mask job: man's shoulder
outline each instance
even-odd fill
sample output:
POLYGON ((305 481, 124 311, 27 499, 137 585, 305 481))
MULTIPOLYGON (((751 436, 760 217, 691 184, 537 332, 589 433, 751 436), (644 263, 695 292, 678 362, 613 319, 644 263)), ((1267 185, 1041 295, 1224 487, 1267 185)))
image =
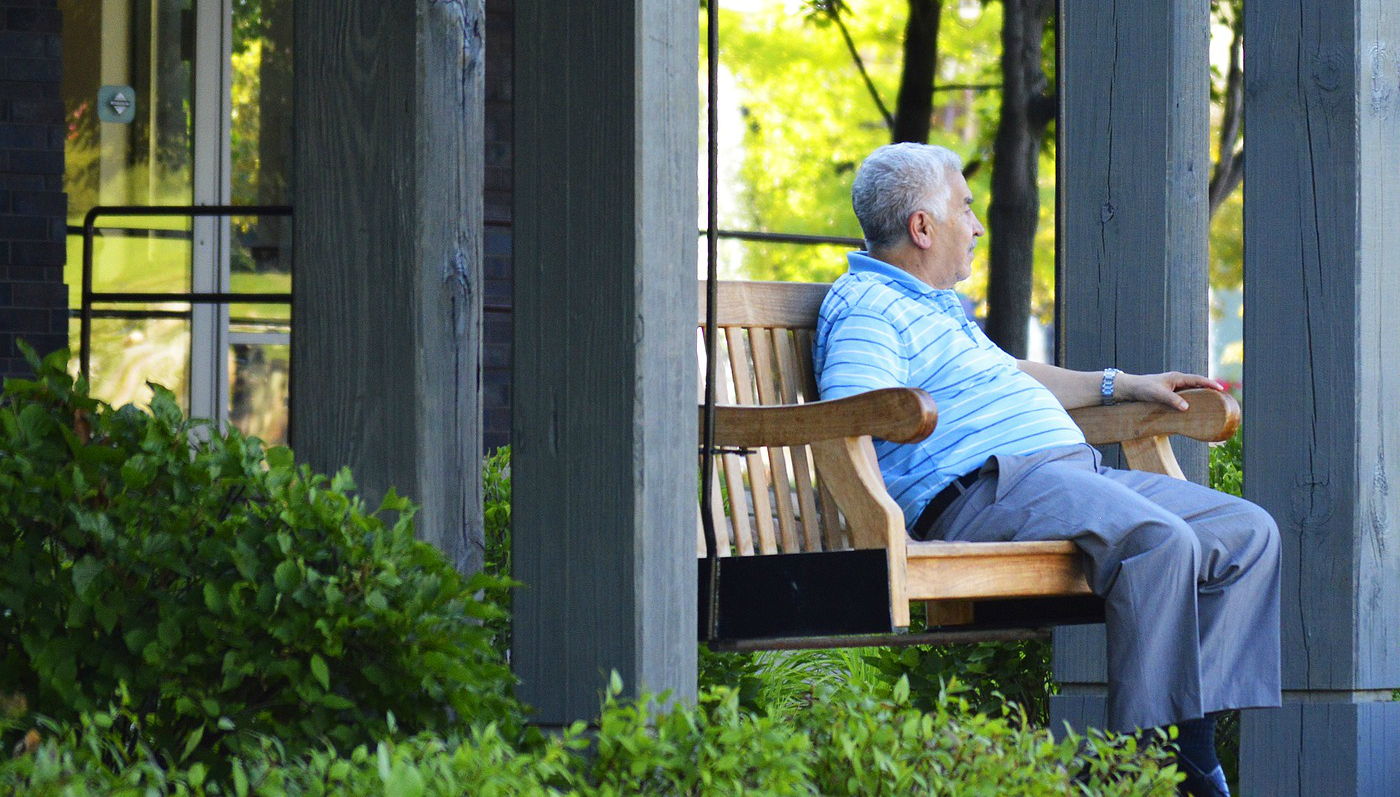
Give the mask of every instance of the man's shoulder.
POLYGON ((822 303, 820 311, 820 319, 828 324, 854 311, 866 311, 873 314, 884 315, 909 297, 880 275, 868 272, 847 272, 834 281, 822 303))

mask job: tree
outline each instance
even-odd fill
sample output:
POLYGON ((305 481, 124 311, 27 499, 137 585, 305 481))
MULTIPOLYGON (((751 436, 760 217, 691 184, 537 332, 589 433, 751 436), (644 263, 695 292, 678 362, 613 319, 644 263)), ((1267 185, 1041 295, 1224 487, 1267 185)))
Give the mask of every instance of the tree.
POLYGON ((1209 182, 1209 214, 1214 218, 1224 202, 1239 186, 1243 180, 1244 152, 1241 145, 1243 114, 1243 73, 1242 69, 1243 39, 1242 0, 1212 0, 1212 12, 1217 22, 1228 25, 1232 35, 1223 87, 1217 87, 1212 80, 1212 98, 1222 109, 1217 141, 1218 151, 1209 182))
POLYGON ((930 131, 935 71, 938 55, 938 40, 943 0, 908 0, 908 16, 905 29, 900 83, 892 129, 892 142, 908 141, 927 143, 930 131))
POLYGON ((1054 0, 1003 0, 1001 113, 992 150, 991 200, 988 211, 989 251, 986 334, 1013 357, 1025 358, 1032 288, 1032 271, 1035 237, 1039 221, 1039 157, 1046 126, 1056 117, 1057 97, 1047 93, 1048 81, 1043 65, 1043 43, 1047 24, 1055 10, 1054 0))

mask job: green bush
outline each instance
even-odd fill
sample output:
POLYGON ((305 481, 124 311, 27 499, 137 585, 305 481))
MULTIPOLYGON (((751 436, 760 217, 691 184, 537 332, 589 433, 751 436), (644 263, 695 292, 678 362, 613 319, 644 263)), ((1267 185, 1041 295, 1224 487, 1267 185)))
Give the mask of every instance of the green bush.
MULTIPOLYGON (((511 604, 511 589, 517 584, 511 578, 511 509, 510 446, 504 446, 486 457, 483 467, 484 571, 495 580, 495 585, 486 589, 483 598, 485 603, 508 608, 511 604)), ((486 626, 491 633, 494 646, 502 661, 508 661, 512 639, 509 613, 502 612, 486 620, 486 626)))
POLYGON ((500 583, 484 575, 464 581, 433 547, 413 539, 413 505, 391 493, 374 513, 365 510, 346 471, 329 480, 294 464, 291 451, 184 419, 169 391, 155 388, 150 414, 131 406, 112 408, 94 399, 66 373, 66 351, 39 361, 27 349, 37 380, 6 380, 0 401, 0 692, 22 695, 31 711, 67 724, 112 709, 128 751, 144 745, 165 763, 197 760, 216 763, 267 735, 295 754, 327 740, 343 748, 385 736, 390 711, 408 731, 447 729, 495 718, 510 728, 519 724, 520 710, 510 697, 511 675, 494 651, 482 620, 499 620, 499 609, 472 596, 500 583))
POLYGON ((1231 438, 1223 443, 1209 447, 1209 484, 1213 489, 1239 497, 1243 495, 1242 429, 1238 429, 1231 438))
POLYGON ((580 722, 559 736, 520 745, 492 724, 449 738, 430 734, 357 746, 345 755, 326 748, 293 758, 271 741, 233 761, 227 778, 215 778, 201 765, 164 769, 143 758, 115 768, 97 750, 106 744, 107 734, 92 725, 46 742, 30 755, 0 763, 0 791, 40 795, 143 795, 210 794, 369 797, 373 795, 576 795, 584 797, 635 795, 774 795, 1017 795, 1023 797, 1056 795, 1155 796, 1173 795, 1176 775, 1159 750, 1140 750, 1132 737, 1053 740, 1046 731, 976 712, 954 695, 943 694, 930 712, 910 704, 907 682, 900 680, 882 697, 846 687, 821 687, 807 706, 788 715, 743 710, 734 691, 722 688, 703 692, 696 706, 658 707, 659 699, 618 700, 615 680, 596 726, 591 732, 580 722))

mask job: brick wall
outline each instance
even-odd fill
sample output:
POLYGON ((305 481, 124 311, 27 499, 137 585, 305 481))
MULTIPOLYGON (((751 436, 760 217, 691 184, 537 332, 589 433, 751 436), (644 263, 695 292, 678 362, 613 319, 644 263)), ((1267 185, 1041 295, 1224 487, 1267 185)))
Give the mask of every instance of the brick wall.
POLYGON ((67 294, 63 279, 65 256, 66 197, 63 191, 63 109, 60 94, 60 16, 55 0, 0 0, 0 376, 18 375, 28 371, 15 343, 21 337, 42 354, 67 345, 67 294))
POLYGON ((485 100, 485 160, 484 301, 486 305, 484 349, 484 442, 487 451, 509 443, 511 422, 511 361, 512 327, 509 310, 512 300, 512 153, 513 0, 487 0, 485 100))

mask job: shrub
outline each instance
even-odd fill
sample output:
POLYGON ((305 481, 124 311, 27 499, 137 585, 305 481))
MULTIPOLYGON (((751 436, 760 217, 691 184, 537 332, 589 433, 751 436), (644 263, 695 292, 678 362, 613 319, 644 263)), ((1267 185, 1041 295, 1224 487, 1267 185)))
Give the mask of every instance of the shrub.
POLYGON ((476 590, 500 586, 487 576, 463 580, 435 548, 413 539, 413 505, 391 493, 374 513, 366 510, 345 470, 329 480, 294 464, 291 451, 184 419, 169 391, 156 387, 149 414, 129 405, 115 409, 93 399, 66 372, 66 351, 40 361, 27 349, 37 380, 6 380, 0 400, 0 663, 5 691, 22 694, 33 711, 66 723, 113 708, 129 750, 144 744, 166 762, 214 761, 242 751, 260 735, 275 737, 291 752, 304 751, 326 739, 343 748, 385 735, 391 710, 406 730, 444 729, 495 718, 509 727, 519 723, 520 710, 509 696, 510 677, 480 621, 499 618, 499 610, 472 597, 476 590))
POLYGON ((594 732, 578 723, 559 736, 525 745, 515 743, 492 724, 453 737, 430 734, 357 746, 345 755, 326 748, 293 758, 271 741, 233 761, 228 777, 216 779, 201 765, 165 770, 145 759, 115 768, 93 750, 106 744, 104 732, 91 726, 47 742, 19 760, 0 762, 0 788, 30 794, 118 795, 211 794, 369 797, 373 795, 576 795, 580 797, 635 795, 753 795, 1004 795, 1086 795, 1166 797, 1174 792, 1175 769, 1164 764, 1161 751, 1139 749, 1133 737, 1053 740, 1047 732, 971 711, 967 703, 946 692, 927 713, 909 704, 907 682, 899 681, 882 697, 844 686, 820 688, 808 706, 788 716, 742 710, 736 692, 722 688, 703 692, 696 706, 659 707, 661 699, 618 700, 615 679, 594 732))
POLYGON ((1230 439, 1220 444, 1209 446, 1209 484, 1213 489, 1236 496, 1242 496, 1243 471, 1242 466, 1242 429, 1238 429, 1230 439))
MULTIPOLYGON (((511 606, 510 590, 517 585, 511 578, 511 503, 510 446, 504 446, 487 456, 483 464, 484 571, 495 580, 495 586, 485 589, 484 602, 501 607, 511 606)), ((508 661, 512 639, 509 615, 503 611, 485 622, 492 635, 493 644, 502 660, 508 661)))

